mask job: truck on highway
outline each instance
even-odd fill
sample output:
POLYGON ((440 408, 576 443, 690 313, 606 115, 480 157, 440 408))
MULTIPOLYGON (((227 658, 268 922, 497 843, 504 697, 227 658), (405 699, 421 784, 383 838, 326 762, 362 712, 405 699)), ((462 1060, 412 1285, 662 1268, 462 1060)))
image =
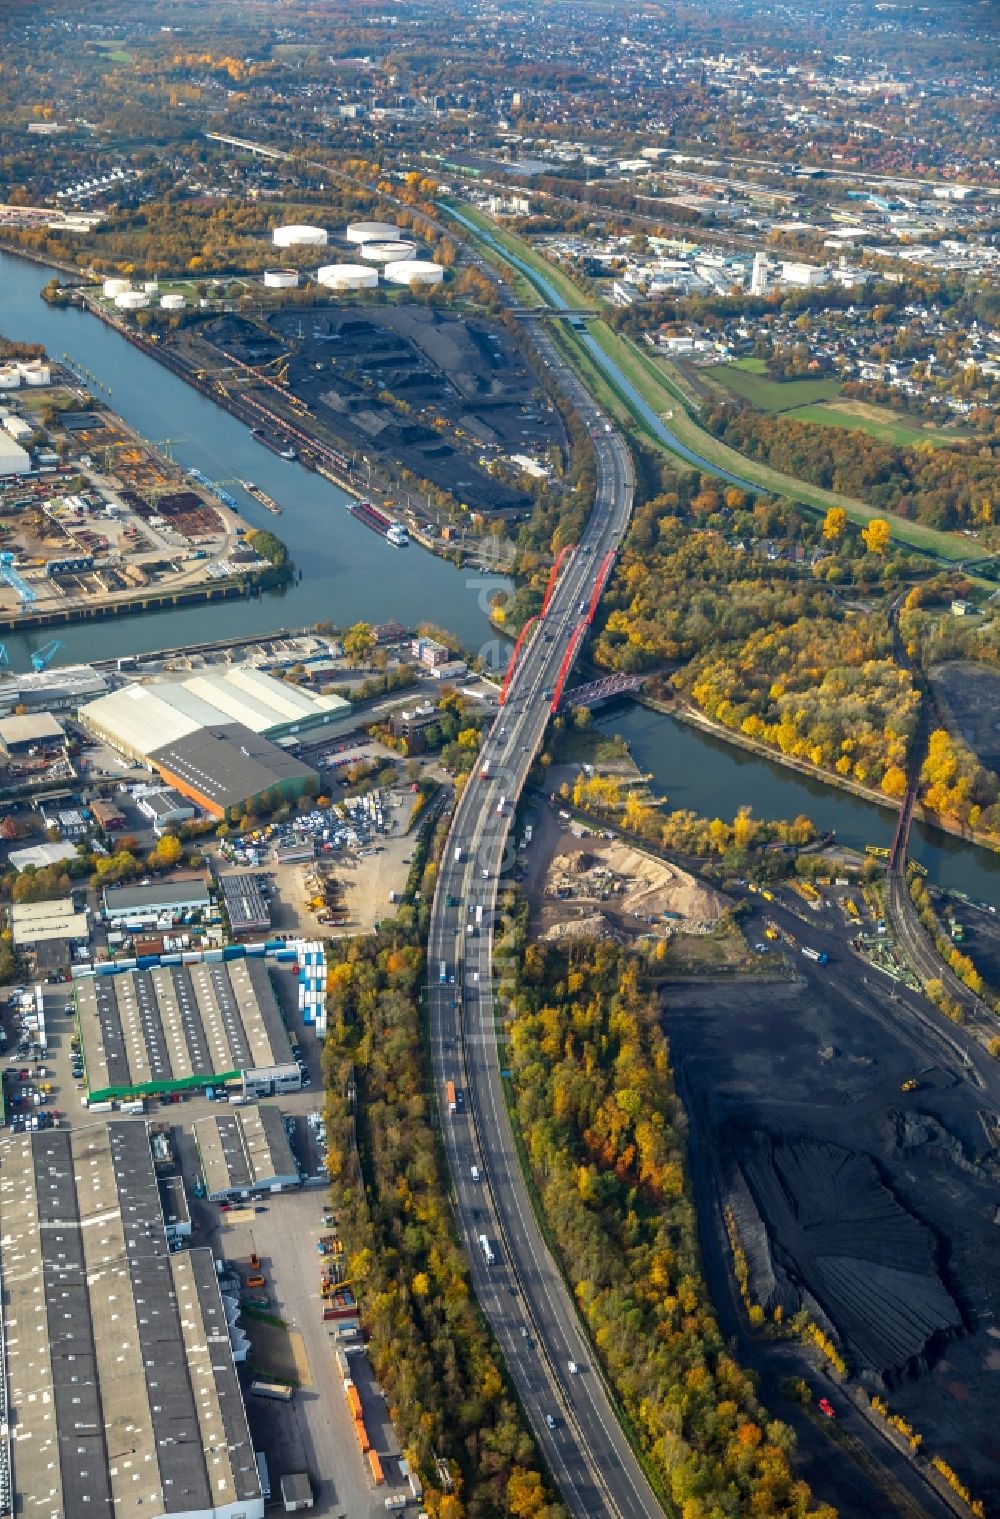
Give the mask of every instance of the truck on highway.
POLYGON ((493 1249, 487 1236, 484 1234, 479 1236, 479 1243, 485 1260, 488 1265, 493 1265, 495 1258, 493 1249))
POLYGON ((454 851, 454 860, 456 863, 460 863, 462 859, 462 849, 460 845, 456 845, 454 851))
POLYGON ((808 946, 802 946, 801 952, 804 956, 821 965, 826 965, 829 960, 828 954, 824 951, 820 951, 808 946))
POLYGON ((483 764, 480 771, 480 778, 485 779, 489 778, 490 761, 487 759, 483 764))
POLYGON ((483 920, 483 913, 484 909, 482 904, 477 904, 475 911, 475 921, 477 928, 481 927, 483 920))
POLYGON ((443 959, 440 963, 439 976, 439 984, 447 984, 447 963, 443 959))
POLYGON ((457 1112, 457 1093, 454 1081, 449 1080, 446 1085, 446 1095, 449 1112, 453 1114, 457 1112))

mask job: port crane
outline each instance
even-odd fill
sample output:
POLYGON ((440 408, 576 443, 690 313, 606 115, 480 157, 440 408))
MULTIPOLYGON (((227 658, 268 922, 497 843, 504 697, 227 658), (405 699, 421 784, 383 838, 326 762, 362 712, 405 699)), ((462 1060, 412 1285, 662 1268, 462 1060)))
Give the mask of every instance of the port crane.
POLYGON ((12 587, 20 599, 21 609, 32 603, 38 598, 34 589, 26 583, 14 567, 14 554, 10 551, 1 551, 0 556, 0 583, 4 583, 12 587))
POLYGON ((46 669, 58 651, 64 647, 61 640, 55 639, 50 641, 31 655, 31 663, 33 670, 40 673, 46 669))
POLYGON ((170 447, 187 442, 185 438, 175 438, 169 437, 154 441, 154 446, 162 450, 165 456, 170 462, 174 462, 170 447))

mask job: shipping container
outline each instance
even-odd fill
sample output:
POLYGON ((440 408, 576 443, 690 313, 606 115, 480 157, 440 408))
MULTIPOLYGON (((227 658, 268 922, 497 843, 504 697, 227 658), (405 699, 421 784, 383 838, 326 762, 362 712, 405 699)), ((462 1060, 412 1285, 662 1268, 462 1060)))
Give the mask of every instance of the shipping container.
POLYGON ((384 1485, 385 1478, 380 1459, 378 1453, 374 1450, 368 1451, 368 1458, 373 1480, 376 1486, 384 1485))
POLYGON ((287 1402, 292 1400, 293 1394, 293 1388, 285 1384, 262 1381, 254 1381, 249 1385, 251 1394, 258 1397, 287 1402))
POLYGON ((371 1448, 370 1441, 366 1427, 362 1419, 358 1418, 354 1422, 355 1433, 361 1450, 363 1454, 367 1454, 371 1448))

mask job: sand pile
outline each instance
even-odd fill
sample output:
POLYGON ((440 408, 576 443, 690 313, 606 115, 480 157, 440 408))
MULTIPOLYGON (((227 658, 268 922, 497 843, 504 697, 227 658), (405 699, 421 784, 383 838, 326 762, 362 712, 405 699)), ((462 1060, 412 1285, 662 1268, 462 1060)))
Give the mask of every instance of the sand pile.
POLYGON ((682 920, 685 931, 713 928, 728 903, 721 894, 697 881, 689 872, 615 840, 588 840, 577 848, 567 847, 552 859, 545 885, 545 896, 566 901, 604 903, 618 915, 655 922, 664 918, 682 920))

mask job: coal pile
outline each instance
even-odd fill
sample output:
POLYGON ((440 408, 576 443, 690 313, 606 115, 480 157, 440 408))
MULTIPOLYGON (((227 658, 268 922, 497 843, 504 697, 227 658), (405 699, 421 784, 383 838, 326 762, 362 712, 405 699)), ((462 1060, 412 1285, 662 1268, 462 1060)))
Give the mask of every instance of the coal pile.
POLYGON ((926 1363, 936 1346, 963 1331, 961 1315, 938 1272, 936 1240, 932 1232, 906 1209, 883 1182, 871 1158, 829 1142, 806 1138, 780 1138, 758 1130, 736 1147, 741 1171, 764 1228, 753 1232, 759 1244, 765 1242, 771 1259, 762 1263, 761 1277, 771 1283, 772 1308, 780 1302, 786 1314, 815 1301, 832 1323, 852 1360, 882 1383, 926 1363))

